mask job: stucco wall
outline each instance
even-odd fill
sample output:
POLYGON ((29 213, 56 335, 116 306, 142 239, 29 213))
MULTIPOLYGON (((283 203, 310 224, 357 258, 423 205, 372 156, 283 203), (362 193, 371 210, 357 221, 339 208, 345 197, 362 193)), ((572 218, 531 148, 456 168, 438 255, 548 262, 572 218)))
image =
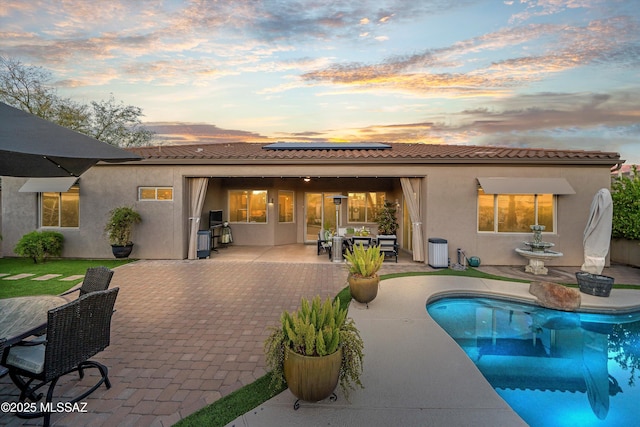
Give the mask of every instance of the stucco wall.
MULTIPOLYGON (((525 265, 526 261, 514 252, 522 241, 531 239, 531 233, 491 234, 477 232, 477 177, 507 176, 518 177, 565 177, 578 194, 558 196, 556 232, 544 234, 544 239, 556 244, 555 248, 565 255, 549 265, 582 265, 582 235, 593 196, 601 188, 610 188, 609 168, 602 167, 422 165, 360 164, 322 165, 247 165, 243 166, 225 165, 164 166, 154 165, 99 165, 84 173, 80 181, 80 228, 61 230, 65 237, 64 257, 112 258, 111 249, 102 232, 109 210, 116 206, 130 205, 141 213, 144 221, 135 228, 133 257, 151 259, 184 259, 187 255, 188 229, 188 196, 185 185, 188 177, 211 177, 201 219, 201 229, 207 229, 209 209, 228 209, 227 190, 233 188, 262 188, 268 190, 268 200, 272 198, 277 202, 277 189, 295 190, 295 224, 277 224, 277 206, 269 207, 269 224, 232 224, 235 245, 274 245, 304 242, 304 193, 310 191, 336 192, 353 191, 386 191, 394 199, 402 199, 399 181, 399 176, 422 177, 421 200, 425 260, 428 260, 428 237, 440 237, 448 240, 449 256, 456 260, 456 248, 462 248, 468 256, 477 256, 487 265, 525 265), (174 201, 137 201, 138 186, 171 186, 174 190, 174 201), (303 183, 304 176, 312 176, 311 183, 303 183)), ((3 251, 6 257, 12 255, 12 249, 22 235, 37 228, 37 195, 32 193, 17 193, 26 179, 4 177, 2 195, 3 251)), ((342 209, 341 224, 346 225, 346 209, 342 209)))
POLYGON ((515 252, 515 247, 523 247, 522 242, 532 239, 531 233, 477 233, 477 177, 511 176, 516 177, 554 177, 565 178, 575 190, 577 194, 557 196, 557 225, 555 233, 544 233, 543 239, 555 244, 554 250, 562 252, 565 256, 544 264, 555 265, 580 266, 583 261, 582 235, 588 218, 592 198, 600 188, 609 188, 610 182, 608 170, 603 168, 515 167, 462 167, 452 168, 443 166, 439 168, 429 168, 426 180, 426 187, 423 191, 426 206, 425 237, 441 237, 448 240, 449 257, 455 261, 457 248, 462 248, 468 256, 479 256, 484 264, 493 265, 526 265, 527 261, 515 252))
MULTIPOLYGON (((170 169, 157 167, 136 168, 111 166, 93 168, 83 174, 80 180, 80 228, 64 228, 58 229, 65 237, 63 257, 78 258, 112 258, 111 247, 102 232, 111 209, 117 206, 128 205, 139 211, 143 219, 142 223, 136 225, 133 236, 134 248, 131 256, 152 259, 183 258, 184 246, 182 239, 185 226, 181 223, 184 216, 182 205, 182 177, 174 175, 170 169), (137 202, 137 186, 174 186, 174 201, 137 202)), ((3 177, 4 201, 3 213, 5 220, 3 231, 6 235, 2 243, 5 256, 14 256, 13 248, 22 235, 38 228, 37 193, 19 193, 18 190, 27 179, 3 177)))

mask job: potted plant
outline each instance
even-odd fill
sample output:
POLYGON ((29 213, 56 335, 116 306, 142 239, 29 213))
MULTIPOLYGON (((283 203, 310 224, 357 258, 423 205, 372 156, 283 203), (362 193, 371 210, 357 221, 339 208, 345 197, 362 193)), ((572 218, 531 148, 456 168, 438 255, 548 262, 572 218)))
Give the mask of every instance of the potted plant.
POLYGON ((344 256, 349 270, 348 280, 350 291, 352 298, 361 303, 367 304, 374 299, 377 295, 379 283, 379 277, 377 273, 381 267, 384 260, 384 253, 382 253, 379 246, 370 246, 365 249, 363 245, 353 245, 352 250, 347 250, 344 256))
POLYGON ((378 234, 383 235, 395 235, 397 230, 399 226, 397 222, 396 214, 397 210, 396 207, 396 203, 386 200, 383 207, 376 217, 376 221, 378 225, 378 234))
MULTIPOLYGON (((264 344, 267 365, 272 371, 272 387, 279 389, 285 382, 293 394, 300 400, 315 402, 322 400, 330 396, 335 397, 334 391, 339 381, 343 393, 348 400, 350 390, 354 390, 356 385, 363 387, 360 381, 363 359, 363 342, 353 320, 347 317, 347 310, 342 308, 338 299, 333 302, 328 298, 323 303, 318 295, 310 302, 303 297, 299 309, 291 313, 284 311, 281 317, 281 326, 271 328, 271 333, 264 344)), ((293 407, 298 409, 298 400, 293 407)))
POLYGON ((116 258, 125 258, 129 256, 133 247, 133 243, 131 239, 134 225, 141 222, 142 219, 139 213, 130 207, 125 206, 115 208, 109 212, 109 218, 105 226, 104 230, 111 245, 113 253, 116 258))

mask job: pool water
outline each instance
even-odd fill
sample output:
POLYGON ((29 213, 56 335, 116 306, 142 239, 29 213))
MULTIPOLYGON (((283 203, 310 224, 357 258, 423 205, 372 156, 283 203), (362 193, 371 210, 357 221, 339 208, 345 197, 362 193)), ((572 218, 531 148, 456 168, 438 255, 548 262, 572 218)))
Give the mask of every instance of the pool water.
POLYGON ((455 298, 442 298, 427 305, 427 312, 462 348, 502 398, 531 426, 621 426, 638 425, 640 412, 640 312, 616 315, 567 312, 553 310, 531 305, 491 298, 455 298))

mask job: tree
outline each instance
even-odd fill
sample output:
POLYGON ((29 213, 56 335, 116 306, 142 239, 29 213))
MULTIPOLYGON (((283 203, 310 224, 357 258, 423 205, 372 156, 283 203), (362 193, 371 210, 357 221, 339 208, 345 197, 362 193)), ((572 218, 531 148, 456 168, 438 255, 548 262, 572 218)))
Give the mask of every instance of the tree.
POLYGON ((631 176, 623 176, 615 178, 611 187, 611 192, 613 204, 612 237, 617 238, 624 238, 632 240, 640 240, 640 176, 636 167, 634 164, 631 176))
POLYGON ((0 101, 60 125, 85 134, 107 143, 122 147, 145 146, 153 139, 153 132, 143 127, 140 119, 143 115, 141 108, 116 102, 112 93, 108 100, 86 104, 77 103, 69 98, 59 97, 54 87, 47 85, 51 78, 51 73, 41 67, 27 66, 16 60, 0 56, 0 101))
POLYGON ((91 102, 92 109, 89 120, 89 130, 87 134, 107 143, 124 147, 130 147, 147 145, 153 136, 153 132, 143 127, 140 118, 143 114, 139 107, 124 104, 123 102, 117 103, 112 93, 110 97, 107 101, 91 102))

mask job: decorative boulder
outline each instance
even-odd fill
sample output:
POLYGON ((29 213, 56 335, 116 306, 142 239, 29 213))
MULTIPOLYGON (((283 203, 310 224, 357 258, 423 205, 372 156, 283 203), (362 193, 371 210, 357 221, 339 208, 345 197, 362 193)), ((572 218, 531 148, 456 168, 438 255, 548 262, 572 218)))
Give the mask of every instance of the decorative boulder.
POLYGON ((537 297, 540 305, 544 307, 554 309, 566 311, 575 311, 580 307, 581 299, 579 290, 567 287, 556 283, 540 281, 530 283, 529 293, 537 297))

